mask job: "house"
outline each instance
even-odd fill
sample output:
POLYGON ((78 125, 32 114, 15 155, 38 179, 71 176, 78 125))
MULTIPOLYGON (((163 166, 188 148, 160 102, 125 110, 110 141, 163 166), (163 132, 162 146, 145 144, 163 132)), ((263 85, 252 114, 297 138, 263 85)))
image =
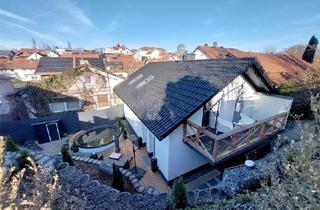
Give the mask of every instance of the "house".
POLYGON ((29 57, 28 55, 27 60, 41 60, 39 59, 45 55, 38 53, 40 52, 36 52, 32 53, 29 57))
POLYGON ((229 59, 219 59, 149 63, 131 75, 123 82, 114 88, 115 93, 120 97, 124 104, 124 115, 134 130, 146 145, 148 152, 157 159, 157 163, 162 176, 167 182, 209 163, 214 165, 233 156, 248 150, 267 141, 272 136, 284 129, 291 105, 293 99, 274 95, 274 88, 259 62, 254 58, 229 59))
POLYGON ((193 52, 196 60, 200 59, 223 58, 235 58, 252 57, 256 57, 265 70, 270 79, 278 86, 286 83, 290 81, 297 82, 301 81, 303 79, 305 71, 309 68, 309 64, 301 59, 289 55, 283 54, 264 53, 254 52, 247 52, 232 48, 228 48, 212 46, 205 45, 197 47, 193 52))
POLYGON ((38 60, 15 59, 11 59, 13 60, 7 59, 0 59, 0 75, 3 76, 24 81, 31 81, 40 80, 40 76, 35 74, 36 69, 38 64, 38 60))
POLYGON ((48 77, 66 72, 73 68, 74 68, 83 64, 89 64, 94 67, 101 70, 105 70, 105 65, 104 67, 103 59, 99 58, 91 58, 69 57, 43 57, 39 60, 39 64, 37 67, 35 74, 40 76, 43 79, 48 77))
POLYGON ((92 50, 84 50, 80 51, 76 50, 67 50, 59 55, 61 56, 59 57, 69 57, 67 58, 71 57, 72 59, 72 57, 79 58, 100 58, 100 54, 99 53, 92 50))
POLYGON ((131 50, 126 47, 125 45, 117 44, 116 46, 104 48, 103 51, 104 54, 122 54, 127 55, 131 54, 131 50))
POLYGON ((49 51, 49 53, 48 51, 46 55, 49 57, 59 57, 59 56, 56 52, 52 51, 49 51))
POLYGON ((24 119, 41 117, 50 115, 55 113, 85 111, 89 111, 103 109, 119 104, 121 102, 113 92, 113 88, 123 80, 122 78, 94 67, 86 63, 74 68, 70 68, 69 70, 43 80, 35 84, 33 84, 23 88, 7 97, 10 102, 15 113, 14 118, 19 119, 24 119))
POLYGON ((140 68, 143 64, 136 61, 132 55, 118 54, 106 54, 105 57, 105 63, 107 67, 107 70, 109 70, 113 72, 126 72, 128 73, 133 72, 140 68))

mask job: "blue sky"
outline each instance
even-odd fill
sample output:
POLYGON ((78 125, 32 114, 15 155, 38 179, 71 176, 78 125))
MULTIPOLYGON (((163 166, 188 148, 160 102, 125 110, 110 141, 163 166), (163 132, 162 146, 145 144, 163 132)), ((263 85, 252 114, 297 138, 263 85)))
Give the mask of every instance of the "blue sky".
POLYGON ((320 0, 301 1, 289 0, 220 0, 174 1, 118 0, 109 1, 97 0, 88 1, 82 0, 27 0, 0 0, 0 48, 11 47, 31 47, 31 37, 39 43, 46 43, 63 47, 67 47, 67 41, 71 41, 72 47, 93 48, 111 46, 117 43, 123 43, 132 48, 144 46, 158 46, 173 51, 179 43, 185 43, 189 51, 200 44, 217 42, 219 46, 239 48, 243 50, 263 51, 267 47, 275 47, 279 50, 298 43, 307 43, 312 35, 320 36, 320 0))

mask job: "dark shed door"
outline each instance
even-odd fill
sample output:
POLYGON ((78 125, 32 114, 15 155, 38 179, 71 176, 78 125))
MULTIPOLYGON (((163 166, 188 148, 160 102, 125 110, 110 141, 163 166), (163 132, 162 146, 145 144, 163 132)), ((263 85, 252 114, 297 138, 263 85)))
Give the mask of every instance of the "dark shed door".
POLYGON ((50 123, 46 124, 46 125, 49 136, 50 141, 60 140, 60 134, 59 130, 58 125, 57 123, 50 123))

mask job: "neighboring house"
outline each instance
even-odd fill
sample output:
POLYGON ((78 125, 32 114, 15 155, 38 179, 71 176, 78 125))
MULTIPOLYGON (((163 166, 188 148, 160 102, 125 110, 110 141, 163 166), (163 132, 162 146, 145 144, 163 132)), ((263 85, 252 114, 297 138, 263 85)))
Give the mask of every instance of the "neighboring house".
POLYGON ((43 55, 37 52, 32 53, 29 57, 28 55, 27 60, 40 60, 41 57, 43 57, 43 55))
POLYGON ((140 68, 143 64, 136 61, 134 57, 132 55, 118 54, 106 54, 105 58, 105 62, 107 69, 113 72, 125 72, 130 73, 128 72, 133 72, 140 68))
POLYGON ((0 75, 3 76, 24 81, 27 81, 40 80, 40 76, 35 74, 36 69, 38 64, 38 61, 34 60, 18 59, 9 60, 11 59, 1 59, 0 62, 0 75))
POLYGON ((72 111, 87 111, 103 109, 122 103, 117 96, 113 93, 113 88, 123 80, 123 79, 117 76, 98 69, 88 64, 83 64, 74 69, 70 68, 69 70, 48 79, 21 89, 9 97, 13 104, 16 104, 12 110, 16 110, 17 113, 21 113, 21 116, 16 116, 17 119, 23 119, 46 116, 51 114, 72 111))
POLYGON ((91 58, 69 57, 56 57, 58 58, 50 57, 44 57, 39 60, 39 66, 38 64, 35 74, 41 76, 42 79, 68 71, 83 64, 89 64, 94 67, 100 70, 104 71, 105 69, 104 63, 102 58, 91 58))
POLYGON ((293 99, 272 94, 274 90, 272 85, 258 61, 253 58, 238 59, 232 58, 230 59, 220 59, 185 61, 149 63, 134 73, 126 80, 114 88, 115 93, 124 101, 124 113, 127 120, 146 145, 148 152, 156 158, 160 172, 165 180, 169 182, 179 176, 196 169, 207 163, 216 164, 237 154, 245 152, 269 140, 269 138, 285 128, 287 118, 293 99))
POLYGON ((278 86, 286 83, 290 81, 301 81, 304 77, 305 72, 309 66, 309 64, 301 59, 291 56, 284 54, 261 53, 255 52, 247 52, 232 48, 228 48, 220 47, 209 46, 205 44, 205 45, 197 47, 193 52, 196 60, 202 59, 221 58, 235 58, 252 57, 256 57, 264 69, 271 80, 278 86))
POLYGON ((100 58, 100 54, 97 52, 89 50, 78 51, 76 50, 68 50, 66 51, 59 56, 62 57, 69 57, 73 58, 71 57, 82 58, 100 58))
POLYGON ((104 48, 103 51, 104 54, 121 54, 128 55, 132 53, 130 49, 128 49, 125 45, 117 44, 116 46, 104 48))
POLYGON ((52 51, 49 51, 46 55, 49 57, 59 57, 59 54, 56 53, 52 51))

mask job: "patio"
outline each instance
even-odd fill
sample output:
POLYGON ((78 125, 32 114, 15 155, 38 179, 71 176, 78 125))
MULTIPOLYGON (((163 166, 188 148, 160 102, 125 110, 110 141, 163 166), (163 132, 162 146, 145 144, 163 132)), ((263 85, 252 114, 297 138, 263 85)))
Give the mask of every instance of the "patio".
MULTIPOLYGON (((160 172, 152 172, 151 167, 151 161, 149 157, 148 158, 148 153, 145 147, 141 147, 139 150, 135 145, 135 156, 136 164, 137 168, 141 168, 146 171, 145 172, 145 173, 141 179, 140 179, 146 187, 152 186, 161 192, 170 192, 171 190, 169 186, 164 181, 159 173, 160 172)), ((133 142, 129 139, 130 138, 126 139, 121 138, 120 141, 120 152, 122 156, 126 157, 133 157, 133 142)), ((102 153, 105 160, 111 160, 108 158, 111 153, 115 151, 115 150, 114 146, 108 150, 102 153)), ((134 166, 134 159, 132 158, 132 159, 129 163, 129 169, 132 169, 134 166)), ((134 170, 131 171, 134 173, 134 170)))

